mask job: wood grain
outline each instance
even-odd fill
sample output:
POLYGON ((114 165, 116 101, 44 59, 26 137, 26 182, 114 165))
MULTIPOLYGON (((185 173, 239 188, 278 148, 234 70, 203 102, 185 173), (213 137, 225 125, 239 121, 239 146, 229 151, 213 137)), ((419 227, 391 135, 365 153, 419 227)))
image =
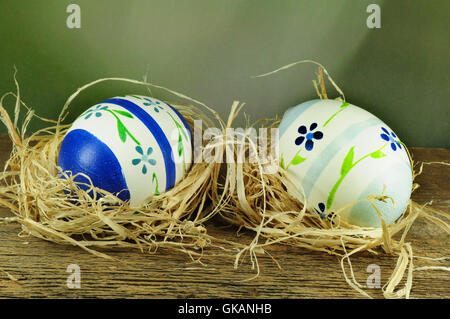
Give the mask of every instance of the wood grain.
MULTIPOLYGON (((125 262, 120 263, 93 256, 76 247, 60 245, 32 237, 19 238, 20 226, 16 224, 0 224, 0 267, 19 280, 13 281, 0 271, 0 298, 231 298, 362 298, 360 294, 347 285, 341 270, 338 258, 326 254, 283 245, 275 245, 269 248, 270 254, 281 264, 281 271, 268 255, 259 257, 260 276, 253 280, 241 282, 255 274, 247 257, 237 270, 233 268, 234 259, 224 256, 215 257, 207 256, 219 251, 209 249, 202 261, 206 266, 192 262, 187 255, 160 248, 155 254, 135 250, 115 249, 105 250, 108 254, 125 262), (68 264, 78 264, 81 269, 81 289, 68 289, 66 282, 69 275, 66 271, 68 264)), ((448 212, 450 204, 450 175, 448 166, 437 164, 425 164, 423 174, 416 179, 421 186, 413 195, 413 199, 419 203, 433 202, 433 206, 448 212)), ((411 229, 408 240, 412 243, 415 255, 433 257, 450 256, 449 236, 432 224, 419 220, 411 229)), ((411 298, 450 298, 449 272, 435 270, 430 272, 420 271, 415 273, 411 298)), ((380 251, 378 255, 363 253, 351 258, 357 280, 364 286, 369 275, 366 271, 370 264, 378 264, 381 269, 381 280, 384 285, 395 265, 397 259, 380 251)), ((450 149, 434 149, 412 148, 415 161, 437 162, 450 160, 450 149)), ((221 237, 248 242, 253 237, 249 231, 237 238, 234 229, 220 227, 215 223, 208 225, 208 233, 221 237)), ((0 162, 8 157, 10 147, 7 136, 2 135, 0 142, 0 162)), ((373 297, 382 298, 381 288, 366 289, 373 297)), ((12 215, 7 209, 0 209, 0 216, 12 215)), ((416 264, 420 265, 421 261, 417 259, 416 264)))

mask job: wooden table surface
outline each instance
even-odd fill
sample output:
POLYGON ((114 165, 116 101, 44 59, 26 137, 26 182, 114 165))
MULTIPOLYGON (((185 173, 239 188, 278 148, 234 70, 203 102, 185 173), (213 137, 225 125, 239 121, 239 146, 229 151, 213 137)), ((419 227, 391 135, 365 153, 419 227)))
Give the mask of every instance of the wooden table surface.
MULTIPOLYGON (((270 247, 270 252, 281 265, 281 271, 269 256, 259 256, 260 276, 253 280, 241 282, 255 274, 248 259, 236 270, 233 266, 234 259, 226 257, 208 257, 208 253, 202 260, 207 266, 192 262, 186 254, 160 249, 156 254, 142 253, 136 250, 114 249, 104 250, 107 254, 133 264, 132 268, 116 262, 96 257, 76 247, 56 244, 32 237, 18 238, 21 226, 14 224, 0 224, 0 268, 17 278, 17 281, 9 280, 5 273, 0 272, 0 298, 186 298, 362 298, 363 296, 351 288, 346 282, 341 270, 338 257, 299 248, 277 245, 270 247), (67 266, 75 263, 81 268, 81 289, 71 289, 67 288, 67 266)), ((448 212, 450 204, 450 167, 443 165, 431 164, 425 165, 423 173, 415 180, 422 185, 412 196, 417 203, 434 202, 432 206, 448 212)), ((436 226, 419 219, 413 226, 407 238, 412 244, 415 255, 433 257, 450 256, 449 236, 436 226)), ((414 271, 411 298, 450 298, 449 271, 414 271)), ((380 265, 382 285, 386 282, 395 266, 396 258, 380 251, 380 255, 362 253, 351 258, 357 280, 365 286, 368 276, 367 267, 372 264, 380 265)), ((416 161, 438 162, 450 162, 450 149, 434 149, 412 148, 413 156, 416 161)), ((235 237, 235 230, 208 225, 208 233, 235 237)), ((0 143, 0 160, 2 164, 9 154, 8 138, 3 134, 0 143)), ((366 288, 368 293, 377 298, 383 298, 381 288, 366 288)), ((13 215, 3 207, 0 211, 0 217, 13 215)), ((252 233, 248 232, 243 234, 240 240, 251 240, 252 233)), ((420 260, 415 260, 415 264, 420 264, 420 260)))

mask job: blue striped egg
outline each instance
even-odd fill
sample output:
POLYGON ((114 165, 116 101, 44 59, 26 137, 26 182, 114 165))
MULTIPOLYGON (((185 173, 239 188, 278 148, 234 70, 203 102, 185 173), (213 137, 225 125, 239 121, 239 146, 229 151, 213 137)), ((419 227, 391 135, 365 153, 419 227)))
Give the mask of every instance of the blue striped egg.
POLYGON ((115 97, 97 104, 88 109, 75 120, 62 141, 59 152, 58 163, 62 170, 69 174, 76 175, 75 180, 82 189, 89 190, 89 181, 84 175, 89 177, 93 185, 116 195, 121 199, 129 202, 131 206, 137 206, 148 200, 153 196, 170 189, 185 175, 191 165, 192 157, 192 141, 190 129, 182 115, 172 106, 157 99, 138 95, 128 95, 123 97, 115 97))
POLYGON ((404 146, 394 132, 381 120, 367 111, 346 102, 334 100, 312 100, 293 107, 286 111, 279 126, 279 140, 280 162, 287 175, 298 187, 300 201, 306 204, 307 208, 318 213, 323 218, 329 218, 336 212, 341 218, 352 224, 365 227, 380 227, 381 223, 377 212, 367 199, 369 195, 386 195, 393 199, 382 201, 377 199, 373 201, 387 225, 393 223, 406 210, 411 194, 413 177, 409 158, 404 146))

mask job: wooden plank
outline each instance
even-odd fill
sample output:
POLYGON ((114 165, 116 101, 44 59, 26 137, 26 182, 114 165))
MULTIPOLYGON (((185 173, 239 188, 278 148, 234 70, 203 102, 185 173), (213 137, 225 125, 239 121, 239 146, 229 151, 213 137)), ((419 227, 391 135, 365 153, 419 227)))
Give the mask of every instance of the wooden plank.
MULTIPOLYGON (((220 250, 209 249, 202 261, 206 266, 193 262, 184 254, 162 249, 153 254, 136 250, 114 249, 105 250, 108 254, 125 262, 120 263, 93 256, 76 247, 60 245, 32 237, 19 237, 20 226, 16 224, 0 224, 0 268, 17 278, 17 282, 8 279, 5 274, 0 272, 0 298, 46 298, 82 298, 86 297, 117 298, 358 298, 363 297, 346 283, 337 257, 283 245, 274 245, 268 249, 282 267, 281 271, 268 255, 259 257, 260 276, 250 281, 241 281, 256 275, 247 257, 237 270, 233 268, 234 258, 210 255, 220 250), (66 270, 69 264, 78 264, 81 269, 81 289, 69 289, 66 284, 69 274, 66 270)), ((422 204, 433 200, 433 206, 449 212, 450 178, 448 166, 428 163, 416 181, 422 185, 413 195, 413 199, 422 204)), ((415 255, 432 257, 449 256, 449 236, 432 224, 419 220, 411 229, 408 240, 412 243, 415 255)), ((449 275, 446 271, 415 272, 411 298, 450 298, 449 275)), ((365 284, 368 276, 367 267, 372 263, 380 266, 382 283, 386 282, 396 263, 396 258, 380 252, 379 256, 364 252, 351 259, 358 282, 365 284)), ((414 160, 431 162, 450 161, 450 150, 413 148, 414 160)), ((208 226, 208 232, 215 236, 243 241, 250 241, 253 235, 247 231, 238 239, 233 229, 226 229, 214 223, 208 226)), ((0 142, 0 160, 4 161, 8 156, 10 145, 4 135, 0 142)), ((374 297, 382 297, 381 288, 366 289, 374 297)), ((0 216, 12 215, 7 209, 0 209, 0 216)), ((422 261, 417 259, 416 264, 421 265, 422 261)))

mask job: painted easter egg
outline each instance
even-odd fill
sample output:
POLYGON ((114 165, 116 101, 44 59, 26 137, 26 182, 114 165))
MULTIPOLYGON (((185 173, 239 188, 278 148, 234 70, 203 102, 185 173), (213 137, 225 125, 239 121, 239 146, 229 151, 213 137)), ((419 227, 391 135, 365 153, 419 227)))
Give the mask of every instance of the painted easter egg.
MULTIPOLYGON (((116 195, 121 199, 125 201, 129 200, 130 206, 138 206, 154 195, 170 189, 185 175, 190 166, 192 158, 192 141, 190 129, 182 115, 174 108, 168 104, 154 98, 135 95, 129 95, 122 97, 114 97, 91 107, 76 119, 64 137, 59 151, 58 164, 63 171, 69 171, 73 175, 80 173, 87 175, 91 180, 93 185, 116 195)), ((86 190, 90 187, 79 183, 89 184, 88 178, 78 174, 75 180, 81 188, 86 190)))
POLYGON ((338 100, 312 100, 293 107, 286 111, 279 126, 279 146, 281 167, 286 170, 286 176, 292 180, 302 194, 300 199, 312 211, 316 212, 323 218, 332 216, 333 212, 348 205, 346 209, 339 212, 341 218, 352 224, 365 227, 381 227, 381 222, 376 211, 367 199, 369 195, 385 195, 394 199, 385 201, 377 200, 373 201, 387 225, 395 221, 405 210, 409 201, 412 189, 412 172, 408 154, 396 134, 383 122, 375 116, 359 107, 338 100))

